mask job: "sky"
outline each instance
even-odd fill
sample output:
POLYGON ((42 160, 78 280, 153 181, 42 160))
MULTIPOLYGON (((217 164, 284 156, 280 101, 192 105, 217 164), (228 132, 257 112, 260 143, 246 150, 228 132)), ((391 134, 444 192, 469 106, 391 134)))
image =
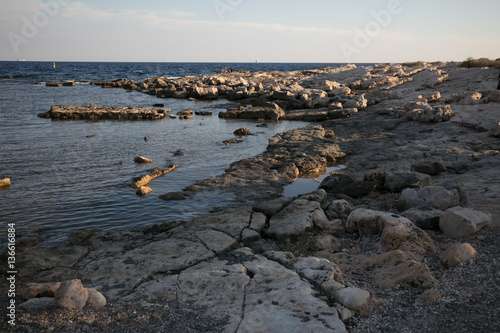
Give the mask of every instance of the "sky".
POLYGON ((183 0, 91 0, 87 1, 59 0, 0 0, 0 60, 67 61, 181 62, 255 62, 257 58, 261 62, 344 63, 364 63, 420 61, 460 61, 470 57, 500 59, 500 0, 342 0, 183 0))

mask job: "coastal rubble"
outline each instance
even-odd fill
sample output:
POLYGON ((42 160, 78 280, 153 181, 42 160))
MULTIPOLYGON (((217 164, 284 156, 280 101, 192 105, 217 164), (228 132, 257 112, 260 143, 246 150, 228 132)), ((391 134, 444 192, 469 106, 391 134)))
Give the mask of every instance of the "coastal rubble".
MULTIPOLYGON (((92 323, 104 331, 117 323, 118 312, 106 312, 115 307, 130 318, 119 317, 135 329, 147 328, 162 317, 155 309, 176 305, 179 314, 187 309, 211 325, 203 328, 223 332, 307 332, 357 332, 400 331, 445 332, 470 327, 484 332, 499 328, 497 300, 498 243, 500 185, 493 180, 500 178, 498 138, 487 132, 498 123, 498 98, 493 91, 498 73, 490 68, 461 69, 452 63, 423 63, 419 65, 401 64, 331 67, 292 72, 230 73, 176 79, 158 78, 137 82, 123 80, 95 84, 141 91, 160 97, 189 98, 216 98, 229 98, 242 104, 231 108, 221 117, 274 120, 296 119, 320 122, 273 136, 263 154, 232 163, 223 174, 203 180, 185 190, 161 196, 167 199, 195 200, 198 191, 219 191, 233 195, 240 204, 216 209, 205 216, 177 223, 168 222, 138 231, 80 231, 71 235, 67 243, 57 248, 20 247, 17 260, 25 267, 19 275, 25 282, 50 283, 81 278, 85 285, 97 286, 109 303, 96 318, 83 320, 72 316, 72 325, 83 327, 92 323), (346 168, 329 173, 316 191, 289 198, 282 196, 284 186, 301 177, 317 177, 339 162, 346 168), (470 276, 483 283, 470 287, 470 276), (341 116, 350 107, 358 109, 341 116)), ((48 304, 44 313, 32 317, 23 314, 21 321, 55 316, 48 304)))
POLYGON ((157 120, 165 118, 170 110, 166 109, 150 108, 134 108, 130 107, 126 108, 97 106, 96 105, 82 106, 72 106, 53 106, 49 112, 41 113, 37 116, 41 118, 48 118, 58 120, 89 120, 93 121, 98 120, 157 120))

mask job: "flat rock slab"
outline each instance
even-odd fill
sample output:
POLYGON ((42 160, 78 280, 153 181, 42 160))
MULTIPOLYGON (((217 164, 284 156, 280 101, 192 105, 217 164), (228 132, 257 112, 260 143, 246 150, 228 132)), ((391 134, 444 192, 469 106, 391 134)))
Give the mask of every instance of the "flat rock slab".
POLYGON ((94 105, 84 106, 53 106, 49 112, 39 114, 39 118, 48 118, 60 120, 142 120, 157 120, 166 118, 167 113, 171 110, 154 108, 134 108, 130 107, 126 108, 98 106, 94 105))

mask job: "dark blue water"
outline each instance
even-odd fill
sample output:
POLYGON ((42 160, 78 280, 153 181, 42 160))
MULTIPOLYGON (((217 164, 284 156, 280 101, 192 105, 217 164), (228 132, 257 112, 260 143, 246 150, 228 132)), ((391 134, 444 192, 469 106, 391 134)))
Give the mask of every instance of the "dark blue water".
POLYGON ((34 231, 55 234, 85 229, 135 229, 158 223, 187 220, 206 213, 215 207, 230 203, 233 198, 215 193, 206 193, 181 202, 165 202, 157 197, 162 194, 180 190, 196 182, 222 173, 232 162, 259 154, 265 150, 269 136, 308 124, 297 122, 274 123, 267 129, 258 128, 256 122, 220 120, 216 114, 226 108, 227 101, 203 102, 157 98, 146 94, 118 89, 104 89, 86 84, 78 84, 74 87, 48 87, 38 82, 60 82, 69 80, 82 83, 96 80, 131 79, 143 79, 160 76, 177 77, 220 72, 222 66, 231 67, 235 70, 278 70, 283 71, 305 69, 322 66, 327 64, 222 64, 200 63, 57 63, 55 70, 49 62, 0 62, 0 177, 9 177, 12 183, 11 189, 0 189, 0 237, 6 234, 6 223, 16 222, 18 235, 34 231), (173 113, 186 109, 215 111, 212 117, 196 116, 194 120, 167 119, 147 122, 105 121, 97 122, 75 121, 54 121, 38 118, 37 113, 48 111, 52 105, 85 105, 91 103, 95 105, 149 107, 158 102, 166 103, 173 113), (181 164, 177 170, 152 182, 153 194, 145 198, 139 198, 129 186, 133 177, 146 173, 151 168, 166 168, 170 163, 181 164), (242 144, 226 146, 221 142, 234 137, 233 130, 245 126, 257 135, 249 136, 242 144), (137 165, 132 160, 138 154, 155 160, 151 165, 137 165), (184 156, 173 156, 177 149, 185 150, 184 156), (143 141, 146 135, 150 141, 143 141))

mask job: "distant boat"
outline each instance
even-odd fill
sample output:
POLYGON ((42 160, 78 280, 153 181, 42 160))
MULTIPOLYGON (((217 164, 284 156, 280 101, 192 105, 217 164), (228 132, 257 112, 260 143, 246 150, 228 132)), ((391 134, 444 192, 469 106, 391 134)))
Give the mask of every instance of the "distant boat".
POLYGON ((258 63, 260 62, 258 58, 257 58, 255 62, 258 63))
POLYGON ((55 61, 53 64, 53 67, 55 70, 56 66, 55 61))
POLYGON ((25 59, 19 59, 16 61, 25 61, 25 59))

